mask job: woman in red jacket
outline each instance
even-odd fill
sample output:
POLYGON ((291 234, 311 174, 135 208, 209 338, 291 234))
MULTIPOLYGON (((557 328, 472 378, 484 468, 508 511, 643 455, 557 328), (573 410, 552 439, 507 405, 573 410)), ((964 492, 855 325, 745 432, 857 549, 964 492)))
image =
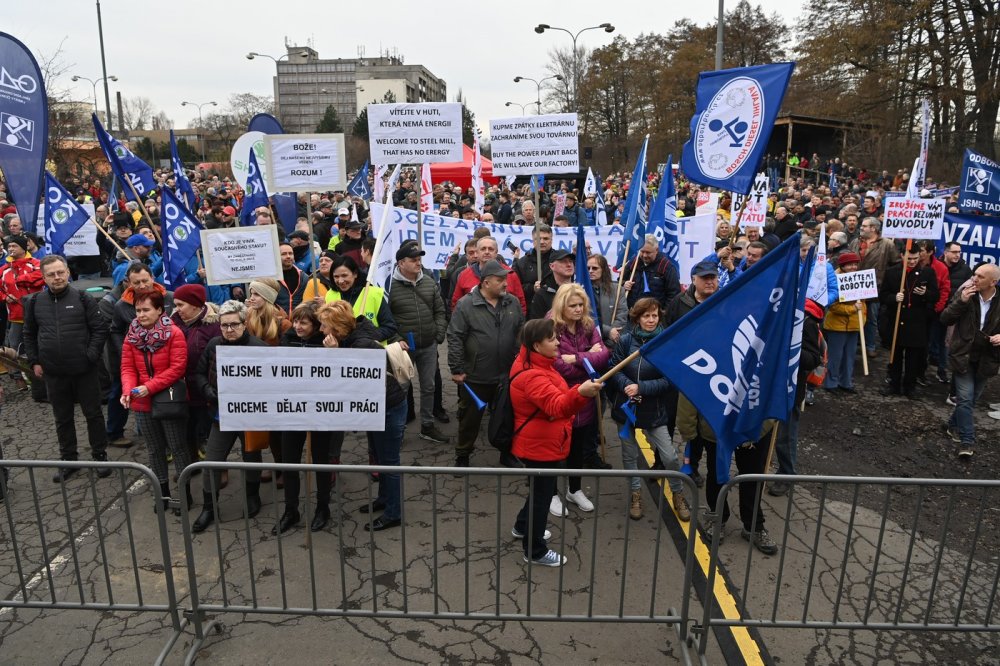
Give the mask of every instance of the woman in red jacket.
MULTIPOLYGON (((163 296, 159 291, 136 295, 135 307, 136 315, 125 337, 122 352, 121 371, 122 389, 121 404, 134 412, 139 429, 145 438, 150 458, 150 465, 159 482, 165 506, 171 496, 166 454, 168 447, 172 454, 176 472, 178 476, 191 461, 186 441, 186 418, 174 419, 157 419, 152 417, 152 396, 171 387, 186 374, 188 353, 186 341, 180 328, 165 316, 163 296)), ((188 503, 191 504, 190 488, 186 488, 188 503)))
MULTIPOLYGON (((514 434, 512 452, 529 469, 559 469, 569 454, 574 417, 600 390, 603 384, 588 380, 572 389, 553 366, 559 354, 559 341, 556 335, 554 322, 549 319, 530 320, 522 330, 522 348, 511 369, 510 397, 514 415, 514 434)), ((546 524, 550 501, 556 488, 556 475, 529 476, 527 499, 517 518, 512 534, 522 539, 525 562, 543 566, 558 567, 566 563, 566 557, 548 548, 546 524)))

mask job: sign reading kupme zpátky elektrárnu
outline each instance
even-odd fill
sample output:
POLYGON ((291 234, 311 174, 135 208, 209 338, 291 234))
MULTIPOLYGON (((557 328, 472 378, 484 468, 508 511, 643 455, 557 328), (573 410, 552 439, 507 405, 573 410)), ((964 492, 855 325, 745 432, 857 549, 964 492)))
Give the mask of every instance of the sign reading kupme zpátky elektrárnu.
POLYGON ((841 273, 837 273, 838 289, 838 301, 847 302, 870 299, 878 297, 878 288, 876 280, 876 274, 874 269, 866 269, 868 270, 841 273))
POLYGON ((361 349, 258 347, 219 345, 217 351, 216 364, 220 429, 224 431, 267 431, 278 430, 301 431, 384 431, 386 354, 384 350, 361 349))
POLYGON ((554 173, 567 173, 579 171, 579 146, 577 114, 569 113, 494 119, 490 120, 490 140, 493 175, 524 175, 554 173))
POLYGON ((369 104, 367 108, 370 149, 371 164, 448 162, 454 163, 463 161, 462 122, 462 105, 458 103, 407 103, 403 104, 369 104))
POLYGON ((305 192, 343 190, 347 183, 343 134, 281 134, 264 136, 265 153, 268 166, 266 173, 266 187, 269 193, 278 192, 305 192))
POLYGON ((885 238, 938 239, 943 235, 944 216, 946 205, 946 199, 929 199, 898 197, 885 199, 885 210, 882 234, 885 238))

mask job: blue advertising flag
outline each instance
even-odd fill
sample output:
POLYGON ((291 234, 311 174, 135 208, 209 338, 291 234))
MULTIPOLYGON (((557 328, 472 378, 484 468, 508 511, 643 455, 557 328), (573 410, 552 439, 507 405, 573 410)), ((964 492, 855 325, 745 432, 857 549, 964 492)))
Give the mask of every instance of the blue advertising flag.
POLYGON ((182 161, 180 160, 173 131, 171 128, 170 133, 170 142, 172 165, 176 187, 175 192, 184 203, 189 210, 194 208, 196 197, 193 188, 184 168, 182 161))
POLYGON ((982 262, 1000 264, 1000 219, 988 216, 951 214, 946 212, 944 216, 944 231, 943 238, 936 240, 938 255, 942 254, 946 243, 955 242, 961 245, 962 257, 971 268, 982 262))
POLYGON ((45 223, 44 232, 45 240, 49 254, 63 254, 65 243, 85 224, 89 221, 90 217, 77 203, 64 187, 49 172, 45 170, 45 186, 46 192, 44 214, 45 223))
POLYGON ((578 225, 576 229, 576 243, 575 254, 576 258, 575 267, 575 281, 582 286, 588 297, 590 304, 590 312, 596 328, 600 330, 599 314, 592 282, 589 275, 585 233, 585 229, 583 225, 578 225))
POLYGON ((980 212, 986 215, 995 216, 1000 216, 1000 164, 993 160, 972 150, 967 148, 964 157, 961 175, 962 183, 959 200, 959 208, 964 212, 980 212))
POLYGON ((369 163, 367 159, 364 165, 355 175, 348 185, 346 192, 351 196, 357 196, 365 200, 370 200, 373 195, 372 190, 368 182, 369 172, 369 163))
POLYGON ((829 175, 829 188, 832 195, 836 196, 838 187, 837 182, 836 173, 831 169, 829 175))
POLYGON ((0 31, 0 135, 0 165, 12 200, 26 227, 33 225, 38 218, 38 210, 42 193, 44 165, 48 146, 48 102, 42 74, 34 57, 24 44, 9 34, 0 31))
POLYGON ((677 264, 680 248, 676 215, 676 193, 673 179, 672 164, 672 155, 668 155, 667 164, 657 195, 650 213, 646 233, 657 237, 661 249, 666 257, 677 264))
POLYGON ((119 180, 125 193, 134 199, 138 196, 137 204, 143 205, 141 199, 156 189, 152 168, 136 156, 126 147, 106 132, 96 114, 92 114, 92 118, 98 140, 103 151, 110 164, 115 177, 119 180), (131 182, 131 188, 125 185, 131 182))
POLYGON ((641 355, 657 367, 688 399, 713 429, 717 439, 717 477, 721 484, 727 479, 733 451, 745 442, 758 440, 765 419, 787 420, 794 403, 803 324, 805 287, 808 283, 808 267, 800 271, 799 246, 801 231, 791 237, 699 307, 695 308, 642 348, 641 355))
POLYGON ((163 233, 163 273, 164 285, 169 289, 173 289, 184 284, 184 268, 200 246, 200 227, 197 220, 167 187, 161 193, 161 217, 163 233))
POLYGON ((696 93, 696 112, 690 123, 690 138, 684 145, 680 164, 683 171, 690 180, 704 185, 717 187, 745 195, 749 193, 768 142, 795 64, 790 62, 700 73, 696 93))
POLYGON ((272 115, 264 113, 258 113, 251 118, 248 124, 247 132, 259 131, 265 134, 283 134, 284 130, 279 121, 272 115))
POLYGON ((635 168, 632 173, 621 222, 624 227, 624 234, 616 265, 621 266, 636 256, 645 242, 647 214, 647 198, 648 192, 646 178, 647 170, 646 157, 649 138, 647 134, 638 155, 635 168), (626 245, 629 253, 625 256, 626 245))
POLYGON ((254 212, 257 208, 269 206, 268 196, 264 185, 263 180, 253 148, 249 149, 249 166, 247 182, 239 220, 240 226, 252 226, 255 222, 254 212))

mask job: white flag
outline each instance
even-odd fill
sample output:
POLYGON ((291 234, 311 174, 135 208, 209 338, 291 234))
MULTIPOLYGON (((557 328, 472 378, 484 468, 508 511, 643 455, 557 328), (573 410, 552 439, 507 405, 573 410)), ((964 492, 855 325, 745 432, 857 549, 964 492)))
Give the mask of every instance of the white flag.
POLYGON ((389 203, 392 203, 392 198, 400 177, 401 168, 402 164, 397 164, 390 176, 386 185, 385 196, 389 203))
POLYGON ((484 209, 485 202, 484 191, 484 183, 482 177, 482 158, 479 146, 479 133, 477 129, 474 133, 473 158, 471 174, 472 178, 472 185, 475 191, 475 198, 474 207, 477 213, 482 214, 484 209))
POLYGON ((423 163, 421 171, 421 182, 420 205, 420 211, 423 213, 433 213, 433 190, 430 163, 423 163))
POLYGON ((506 176, 505 179, 507 186, 508 190, 512 190, 514 186, 517 176, 512 174, 506 176))
POLYGON ((374 179, 373 200, 380 203, 384 202, 385 194, 385 176, 387 168, 387 165, 376 165, 374 167, 374 179))
POLYGON ((585 197, 595 196, 597 192, 597 188, 596 179, 591 168, 588 167, 588 171, 583 192, 585 197))
POLYGON ((821 229, 813 267, 808 287, 806 297, 825 307, 829 305, 828 283, 826 247, 826 226, 823 222, 821 229))
POLYGON ((387 187, 387 194, 382 216, 378 226, 373 226, 373 233, 376 243, 372 253, 372 261, 367 278, 368 283, 374 286, 385 286, 395 261, 395 248, 390 247, 394 241, 393 226, 390 222, 391 214, 393 209, 392 196, 393 185, 399 178, 402 164, 397 164, 389 180, 391 187, 387 187))

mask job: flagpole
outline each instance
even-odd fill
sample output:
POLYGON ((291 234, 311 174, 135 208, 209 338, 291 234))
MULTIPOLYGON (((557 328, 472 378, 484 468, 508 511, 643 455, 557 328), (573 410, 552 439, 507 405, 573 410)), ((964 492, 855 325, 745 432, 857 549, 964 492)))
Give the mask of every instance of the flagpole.
POLYGON ((631 238, 626 241, 625 250, 621 265, 618 272, 619 276, 612 313, 612 323, 609 325, 613 325, 617 313, 618 303, 619 303, 624 275, 625 266, 627 262, 630 249, 631 238))
POLYGON ((861 351, 864 375, 869 376, 869 371, 864 328, 864 323, 861 309, 857 309, 857 313, 859 324, 859 328, 861 347, 861 351))
POLYGON ((742 204, 738 213, 735 225, 731 225, 730 241, 729 246, 732 249, 735 245, 736 239, 738 235, 739 228, 744 212, 749 200, 749 195, 745 195, 742 204))
POLYGON ((423 164, 420 165, 421 183, 421 190, 419 200, 418 198, 417 217, 418 246, 422 251, 423 223, 422 216, 423 191, 422 193, 423 179, 423 164))
POLYGON ((542 271, 542 262, 541 253, 539 248, 540 224, 539 189, 540 189, 535 178, 534 199, 534 206, 535 224, 533 236, 533 243, 536 254, 537 272, 537 280, 540 287, 543 276, 542 271))
POLYGON ((640 355, 640 350, 636 350, 617 364, 611 368, 597 380, 602 383, 606 382, 610 378, 629 364, 640 355))
POLYGON ((130 256, 100 224, 96 220, 94 217, 90 217, 90 221, 93 222, 100 232, 104 234, 107 238, 116 248, 119 251, 127 258, 130 256))
POLYGON ((135 198, 134 200, 138 205, 146 219, 151 229, 162 247, 163 241, 142 201, 142 200, 130 179, 126 183, 131 190, 135 198))
MULTIPOLYGON (((763 474, 768 474, 776 446, 777 435, 781 422, 775 421, 771 434, 768 452, 765 465, 763 469, 763 474)), ((763 489, 764 485, 762 483, 761 488, 763 489)), ((791 419, 792 415, 789 415, 789 419, 791 419)))
MULTIPOLYGON (((898 334, 898 329, 901 316, 902 300, 897 303, 893 332, 893 337, 891 345, 889 363, 892 364, 894 360, 898 334)), ((908 238, 906 242, 905 253, 903 258, 899 294, 903 294, 905 289, 906 267, 906 256, 911 252, 912 244, 912 238, 908 238)))

